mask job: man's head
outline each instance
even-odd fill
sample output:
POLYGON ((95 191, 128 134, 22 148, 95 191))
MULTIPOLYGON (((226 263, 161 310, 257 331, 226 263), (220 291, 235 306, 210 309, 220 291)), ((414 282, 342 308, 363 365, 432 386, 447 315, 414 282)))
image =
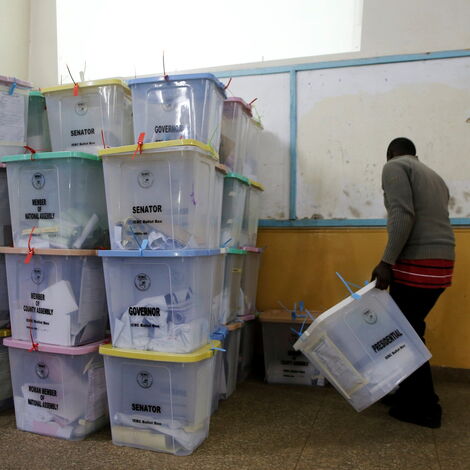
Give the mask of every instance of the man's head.
POLYGON ((415 146, 412 141, 408 139, 403 137, 399 137, 392 140, 388 147, 387 152, 387 161, 395 157, 405 155, 409 155, 416 156, 416 150, 415 146))

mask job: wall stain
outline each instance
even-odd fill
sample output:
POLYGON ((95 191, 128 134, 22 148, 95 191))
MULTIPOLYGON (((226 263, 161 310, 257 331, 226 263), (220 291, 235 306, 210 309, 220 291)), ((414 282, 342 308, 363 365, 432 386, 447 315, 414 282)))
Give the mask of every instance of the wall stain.
POLYGON ((324 219, 324 216, 323 215, 318 213, 314 213, 311 218, 315 220, 324 219))
POLYGON ((343 190, 343 192, 348 198, 350 195, 350 194, 347 190, 343 190))
POLYGON ((455 211, 457 215, 458 214, 461 214, 462 212, 462 207, 458 206, 460 207, 457 207, 455 211))
POLYGON ((361 217, 361 214, 359 210, 358 209, 351 206, 348 207, 348 208, 351 213, 354 217, 359 218, 361 217))
POLYGON ((449 200, 449 207, 452 211, 453 210, 456 204, 456 201, 454 197, 450 197, 449 200))
POLYGON ((463 195, 465 199, 465 201, 469 201, 470 199, 470 192, 466 191, 465 192, 464 190, 463 195))

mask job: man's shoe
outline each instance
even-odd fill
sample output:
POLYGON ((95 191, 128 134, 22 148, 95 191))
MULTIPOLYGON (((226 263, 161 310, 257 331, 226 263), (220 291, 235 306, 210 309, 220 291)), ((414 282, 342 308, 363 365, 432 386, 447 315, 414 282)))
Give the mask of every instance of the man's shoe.
POLYGON ((437 404, 427 409, 413 409, 396 406, 392 406, 389 411, 389 415, 394 418, 401 421, 414 424, 425 427, 434 428, 441 428, 441 422, 442 410, 440 405, 437 404))

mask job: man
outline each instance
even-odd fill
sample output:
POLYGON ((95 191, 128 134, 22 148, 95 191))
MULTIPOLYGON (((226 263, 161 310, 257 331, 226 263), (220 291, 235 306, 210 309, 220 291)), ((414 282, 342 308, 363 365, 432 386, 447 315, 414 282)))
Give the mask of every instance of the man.
MULTIPOLYGON (((390 286, 390 294, 420 337, 424 342, 425 319, 441 294, 451 283, 454 261, 455 240, 448 213, 449 191, 444 181, 438 174, 418 160, 413 142, 405 138, 396 138, 390 144, 387 151, 387 162, 384 166, 382 176, 382 185, 384 193, 384 201, 388 216, 387 228, 388 240, 381 262, 373 270, 372 279, 376 279, 378 289, 385 289, 390 286)), ((401 383, 397 392, 386 399, 391 406, 389 414, 396 419, 432 428, 440 427, 442 413, 438 397, 434 390, 430 366, 428 362, 401 383)))

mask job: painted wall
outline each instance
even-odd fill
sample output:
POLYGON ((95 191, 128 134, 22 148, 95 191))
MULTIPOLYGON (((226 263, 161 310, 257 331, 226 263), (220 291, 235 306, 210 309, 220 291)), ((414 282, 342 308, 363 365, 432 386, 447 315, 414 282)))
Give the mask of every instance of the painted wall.
POLYGON ((31 0, 31 43, 29 60, 30 64, 29 76, 32 83, 39 87, 53 86, 57 84, 57 38, 56 15, 56 0, 43 0, 39 1, 31 0))
MULTIPOLYGON (((381 228, 373 229, 360 228, 344 229, 271 229, 260 229, 257 245, 267 247, 262 260, 258 289, 257 306, 261 311, 271 308, 279 308, 278 300, 290 309, 297 301, 304 300, 307 308, 313 310, 325 310, 349 295, 346 290, 334 273, 339 272, 348 281, 360 284, 369 279, 372 270, 380 259, 386 242, 386 230, 381 228)), ((445 291, 428 318, 427 341, 433 356, 432 363, 436 365, 459 368, 470 368, 470 276, 470 228, 465 228, 455 228, 457 249, 453 285, 445 291)))
POLYGON ((30 0, 0 0, 0 75, 14 76, 24 80, 29 80, 29 56, 30 34, 30 0))

